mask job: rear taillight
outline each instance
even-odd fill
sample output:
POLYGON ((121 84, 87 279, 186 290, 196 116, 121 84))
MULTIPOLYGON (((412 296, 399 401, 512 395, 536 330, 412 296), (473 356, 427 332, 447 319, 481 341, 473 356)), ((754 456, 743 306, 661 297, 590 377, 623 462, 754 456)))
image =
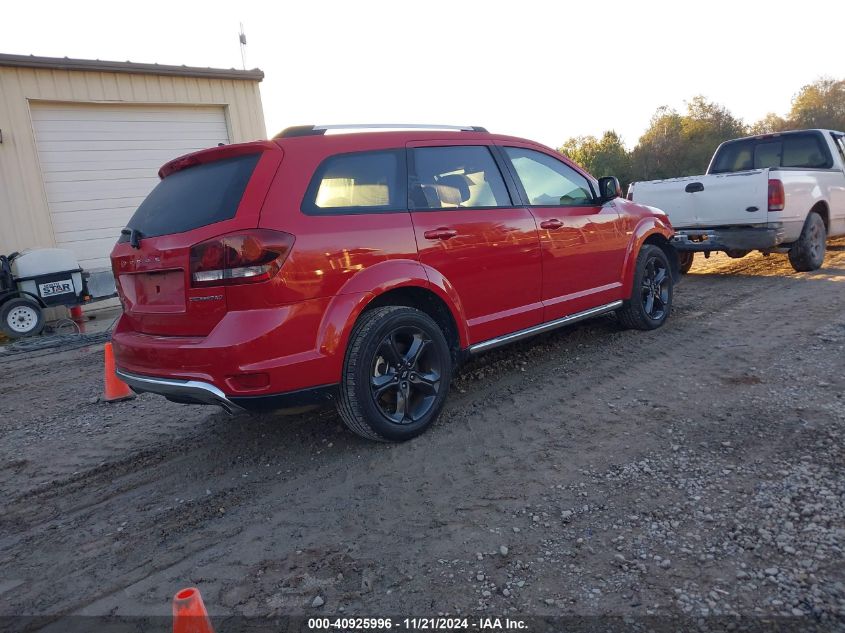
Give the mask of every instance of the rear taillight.
POLYGON ((265 281, 275 276, 281 268, 291 249, 295 240, 294 236, 283 232, 264 229, 257 229, 248 231, 229 234, 199 243, 190 248, 190 260, 191 286, 198 287, 254 283, 265 281))
POLYGON ((784 209, 785 199, 784 187, 782 181, 775 179, 770 179, 768 182, 768 211, 780 211, 784 209))

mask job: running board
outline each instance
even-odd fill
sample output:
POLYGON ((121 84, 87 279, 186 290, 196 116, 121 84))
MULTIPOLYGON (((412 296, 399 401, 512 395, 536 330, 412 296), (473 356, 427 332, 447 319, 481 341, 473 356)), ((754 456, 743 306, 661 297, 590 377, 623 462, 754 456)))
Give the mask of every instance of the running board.
POLYGON ((622 306, 623 301, 619 300, 613 302, 570 315, 550 322, 545 323, 472 345, 468 349, 469 354, 473 354, 485 351, 567 325, 586 319, 614 311, 622 306))

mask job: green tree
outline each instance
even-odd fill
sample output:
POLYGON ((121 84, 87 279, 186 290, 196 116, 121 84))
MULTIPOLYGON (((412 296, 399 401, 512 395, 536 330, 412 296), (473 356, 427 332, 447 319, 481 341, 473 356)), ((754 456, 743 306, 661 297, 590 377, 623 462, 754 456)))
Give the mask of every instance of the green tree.
POLYGON ((597 178, 605 176, 616 176, 625 188, 630 181, 632 171, 630 154, 625 147, 622 139, 615 131, 611 130, 604 132, 600 139, 593 136, 583 136, 571 138, 558 150, 586 169, 597 178))
POLYGON ((789 125, 792 129, 809 128, 821 128, 841 130, 845 130, 845 80, 820 79, 812 83, 804 86, 794 98, 788 118, 789 125))
POLYGON ((782 117, 774 113, 768 113, 765 117, 752 125, 749 129, 749 133, 753 135, 766 134, 784 131, 790 129, 790 125, 788 121, 782 117))
POLYGON ((723 141, 746 134, 745 124, 729 112, 724 106, 707 101, 705 97, 698 95, 687 102, 687 112, 683 114, 664 106, 658 109, 653 117, 649 127, 640 139, 633 153, 634 180, 657 179, 699 174, 705 171, 714 151, 723 141))

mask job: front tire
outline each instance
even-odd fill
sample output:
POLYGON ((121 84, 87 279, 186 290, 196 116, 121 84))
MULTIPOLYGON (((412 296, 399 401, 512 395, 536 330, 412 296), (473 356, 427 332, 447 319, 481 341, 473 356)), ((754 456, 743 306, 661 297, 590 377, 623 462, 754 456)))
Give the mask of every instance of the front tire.
POLYGON ((799 239, 793 244, 788 253, 789 260, 795 272, 807 272, 817 270, 822 266, 825 256, 827 235, 823 219, 818 213, 810 212, 806 220, 799 239))
POLYGON ((631 296, 617 312, 617 317, 623 326, 630 329, 651 330, 662 326, 670 314, 673 295, 673 281, 669 261, 664 251, 655 245, 645 244, 639 252, 635 269, 631 296))
POLYGON ((342 373, 338 406, 339 414, 349 429, 364 438, 379 441, 404 441, 419 435, 431 425, 438 416, 446 400, 452 373, 451 354, 443 331, 430 316, 414 308, 399 306, 386 306, 365 312, 356 324, 350 337, 342 373))
POLYGON ((7 301, 0 306, 0 330, 10 338, 19 338, 36 335, 41 332, 45 323, 42 309, 34 300, 18 297, 7 301))

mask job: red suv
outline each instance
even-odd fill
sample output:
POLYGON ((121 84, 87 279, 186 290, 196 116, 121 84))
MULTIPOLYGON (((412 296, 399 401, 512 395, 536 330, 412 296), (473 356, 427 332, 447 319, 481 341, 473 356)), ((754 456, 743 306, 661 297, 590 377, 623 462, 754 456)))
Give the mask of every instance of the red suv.
POLYGON ((621 199, 616 178, 595 179, 554 150, 523 139, 491 134, 476 127, 326 134, 329 125, 288 128, 273 140, 217 147, 175 159, 160 169, 161 181, 135 212, 111 255, 124 313, 112 335, 119 374, 135 391, 158 393, 177 403, 216 403, 230 412, 335 402, 342 418, 353 432, 374 440, 401 441, 421 433, 441 412, 454 370, 465 357, 592 316, 615 312, 624 326, 651 330, 663 324, 670 312, 678 259, 668 243, 674 231, 664 213, 621 199))

